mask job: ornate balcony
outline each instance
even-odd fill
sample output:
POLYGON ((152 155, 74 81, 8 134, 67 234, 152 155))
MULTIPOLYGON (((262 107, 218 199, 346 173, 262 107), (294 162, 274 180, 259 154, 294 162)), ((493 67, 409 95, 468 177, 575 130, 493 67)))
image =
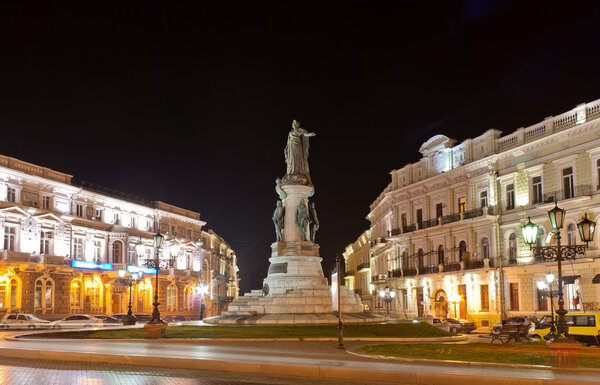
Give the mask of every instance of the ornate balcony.
POLYGON ((482 260, 471 260, 473 261, 468 261, 464 262, 464 269, 466 270, 483 268, 484 266, 484 261, 482 260))
POLYGON ((592 196, 592 185, 578 185, 571 189, 563 189, 543 194, 543 203, 550 203, 557 202, 563 200, 571 199, 580 197, 585 196, 592 196))

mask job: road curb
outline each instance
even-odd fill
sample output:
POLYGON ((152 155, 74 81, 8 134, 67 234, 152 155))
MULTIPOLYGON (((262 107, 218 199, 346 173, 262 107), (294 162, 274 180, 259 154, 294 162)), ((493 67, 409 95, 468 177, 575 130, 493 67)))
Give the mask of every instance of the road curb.
MULTIPOLYGON (((422 372, 409 368, 401 368, 394 370, 381 370, 345 367, 346 363, 342 362, 334 362, 330 365, 307 365, 233 361, 199 358, 159 357, 136 355, 123 355, 100 353, 80 353, 26 349, 0 348, 0 357, 58 361, 120 364, 124 365, 225 372, 276 376, 299 377, 327 380, 341 380, 373 382, 380 382, 388 384, 442 385, 462 385, 469 381, 476 381, 480 384, 509 385, 520 384, 530 385, 570 384, 574 382, 563 379, 546 377, 542 378, 483 376, 479 374, 462 374, 449 372, 432 373, 422 372)), ((587 381, 577 380, 578 385, 598 384, 598 381, 587 381)), ((535 367, 535 369, 544 369, 551 372, 555 372, 554 368, 535 367)), ((569 374, 582 373, 570 369, 569 374)), ((515 365, 511 367, 522 368, 522 366, 515 365)), ((567 374, 565 370, 559 372, 567 374)), ((501 367, 506 370, 506 365, 501 367)))

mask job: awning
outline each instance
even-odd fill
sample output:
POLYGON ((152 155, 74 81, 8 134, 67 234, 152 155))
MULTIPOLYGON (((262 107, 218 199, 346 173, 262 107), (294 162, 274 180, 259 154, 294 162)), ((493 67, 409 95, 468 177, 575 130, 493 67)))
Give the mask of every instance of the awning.
POLYGON ((563 284, 574 284, 576 279, 580 278, 579 274, 574 276, 566 276, 562 277, 563 279, 563 284))
POLYGON ((592 283, 596 284, 600 283, 600 274, 598 274, 592 279, 592 283))

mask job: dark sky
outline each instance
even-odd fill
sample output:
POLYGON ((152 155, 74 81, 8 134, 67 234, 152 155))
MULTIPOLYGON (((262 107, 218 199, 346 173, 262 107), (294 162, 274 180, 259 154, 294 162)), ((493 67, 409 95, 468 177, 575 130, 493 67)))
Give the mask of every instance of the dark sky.
POLYGON ((276 200, 273 181, 285 172, 283 150, 292 119, 299 119, 305 128, 318 134, 311 141, 310 166, 321 227, 318 237, 326 271, 337 253, 367 228, 368 207, 389 181, 389 171, 419 159, 419 145, 440 132, 460 141, 494 127, 508 133, 600 97, 599 4, 534 2, 469 1, 275 2, 244 1, 144 2, 107 6, 104 2, 42 3, 25 5, 17 0, 0 4, 0 153, 69 173, 86 181, 201 212, 206 224, 224 237, 238 253, 242 292, 261 287, 267 270, 270 247, 275 238, 271 217, 276 200))

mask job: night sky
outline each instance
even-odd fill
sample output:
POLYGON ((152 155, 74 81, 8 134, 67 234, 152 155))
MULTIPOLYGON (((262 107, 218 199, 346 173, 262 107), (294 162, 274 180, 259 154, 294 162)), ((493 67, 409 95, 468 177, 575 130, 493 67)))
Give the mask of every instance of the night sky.
POLYGON ((110 7, 101 2, 40 2, 36 5, 7 0, 0 5, 0 153, 71 174, 86 181, 200 212, 207 225, 225 238, 238 254, 242 292, 260 288, 267 272, 270 245, 275 239, 271 217, 277 197, 273 182, 285 172, 283 151, 293 118, 318 135, 311 139, 310 165, 321 229, 317 235, 326 272, 337 254, 369 226, 365 218, 371 204, 390 180, 389 171, 420 159, 419 145, 439 132, 460 141, 493 128, 509 133, 600 97, 599 9, 596 3, 576 5, 490 1, 438 2, 425 1, 321 2, 198 1, 189 6, 178 1, 123 3, 110 7))

